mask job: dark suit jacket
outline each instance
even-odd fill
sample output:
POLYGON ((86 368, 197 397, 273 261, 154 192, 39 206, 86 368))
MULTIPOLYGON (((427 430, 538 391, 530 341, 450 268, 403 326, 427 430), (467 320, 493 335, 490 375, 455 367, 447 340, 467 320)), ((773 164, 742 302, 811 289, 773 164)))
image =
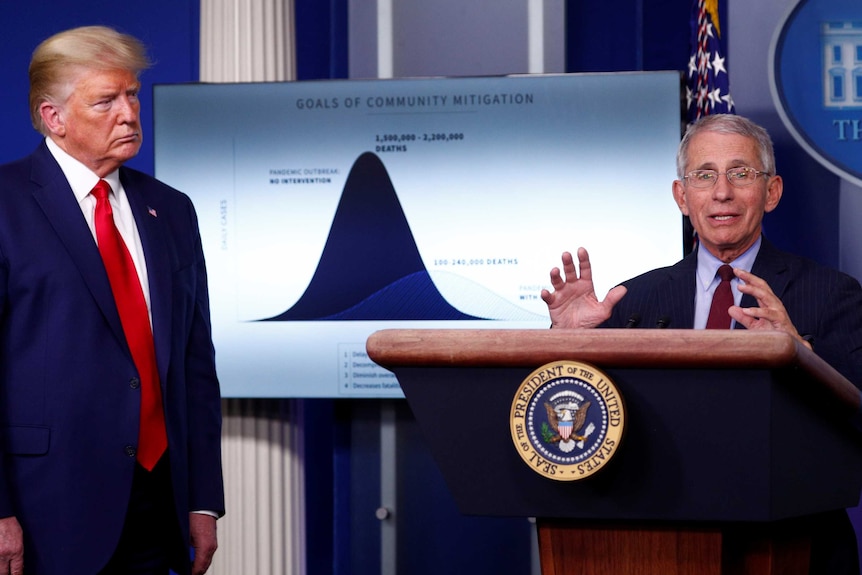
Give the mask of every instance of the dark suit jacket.
MULTIPOLYGON (((815 352, 857 386, 862 388, 862 290, 858 281, 848 275, 820 265, 810 260, 778 250, 764 237, 751 272, 764 279, 781 300, 799 333, 810 338, 815 352)), ((695 251, 675 265, 651 271, 623 283, 628 289, 626 296, 616 305, 611 317, 601 327, 624 327, 635 314, 640 317, 639 328, 654 328, 662 321, 668 328, 692 328, 694 323, 695 279, 697 263, 695 251)), ((846 513, 837 511, 825 513, 813 518, 810 574, 854 575, 859 573, 856 537, 846 513)), ((743 308, 758 305, 753 297, 744 295, 740 303, 743 308)))
MULTIPOLYGON (((858 387, 862 387, 862 290, 858 281, 847 275, 804 258, 780 251, 764 237, 751 272, 766 281, 781 300, 799 333, 810 337, 815 352, 844 375, 858 387)), ((694 319, 696 252, 693 252, 675 265, 651 271, 623 283, 629 291, 615 308, 612 316, 602 327, 624 327, 633 314, 640 315, 640 328, 655 328, 662 318, 668 319, 668 328, 692 328, 694 319)), ((743 295, 741 307, 756 307, 756 301, 751 296, 743 295)))
MULTIPOLYGON (((121 533, 135 464, 140 398, 135 367, 128 349, 99 251, 64 175, 43 142, 31 156, 0 167, 0 450, 0 517, 16 515, 25 533, 25 567, 41 575, 93 575, 109 560, 121 533)), ((140 172, 121 167, 120 178, 127 193, 141 237, 148 270, 155 348, 164 399, 174 497, 182 533, 188 542, 188 511, 203 509, 224 512, 220 449, 220 393, 214 365, 205 267, 195 212, 188 197, 140 172)))

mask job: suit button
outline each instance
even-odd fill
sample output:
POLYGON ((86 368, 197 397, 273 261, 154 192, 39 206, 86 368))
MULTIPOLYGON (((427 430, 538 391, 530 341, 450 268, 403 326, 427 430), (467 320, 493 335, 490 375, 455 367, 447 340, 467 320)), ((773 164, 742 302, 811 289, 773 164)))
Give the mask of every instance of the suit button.
POLYGON ((125 448, 125 453, 130 457, 135 457, 136 455, 136 449, 134 446, 128 445, 125 448))
POLYGON ((131 388, 134 389, 138 389, 140 386, 140 380, 136 377, 134 377, 130 379, 129 383, 131 388))

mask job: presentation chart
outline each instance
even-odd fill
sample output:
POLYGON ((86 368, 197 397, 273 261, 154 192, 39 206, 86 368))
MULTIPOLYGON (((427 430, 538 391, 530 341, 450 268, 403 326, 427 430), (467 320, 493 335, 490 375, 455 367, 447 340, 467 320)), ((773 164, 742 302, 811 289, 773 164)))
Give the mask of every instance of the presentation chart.
POLYGON ((395 376, 368 359, 364 342, 373 331, 390 328, 548 329, 549 318, 540 294, 562 252, 584 246, 590 251, 598 297, 619 282, 654 267, 673 264, 682 254, 682 218, 670 195, 681 125, 679 74, 672 72, 387 80, 349 80, 254 84, 159 85, 155 90, 156 177, 188 194, 196 206, 207 265, 218 368, 225 397, 403 397, 395 376))

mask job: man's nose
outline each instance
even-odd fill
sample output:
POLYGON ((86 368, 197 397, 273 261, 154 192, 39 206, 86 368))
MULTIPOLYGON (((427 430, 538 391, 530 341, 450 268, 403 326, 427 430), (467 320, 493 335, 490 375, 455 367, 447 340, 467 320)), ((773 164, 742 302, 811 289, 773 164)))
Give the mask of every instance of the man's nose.
POLYGON ((728 179, 726 174, 719 174, 712 190, 713 197, 718 200, 724 200, 732 198, 735 190, 733 186, 728 179))
POLYGON ((138 115, 138 106, 135 100, 134 100, 128 96, 123 96, 118 99, 116 104, 118 108, 118 121, 124 123, 137 121, 138 115))

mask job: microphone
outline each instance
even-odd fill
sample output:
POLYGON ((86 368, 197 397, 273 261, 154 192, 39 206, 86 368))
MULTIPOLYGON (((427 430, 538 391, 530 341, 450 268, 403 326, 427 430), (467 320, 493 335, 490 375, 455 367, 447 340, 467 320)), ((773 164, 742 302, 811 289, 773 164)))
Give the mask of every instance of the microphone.
POLYGON ((635 328, 640 324, 641 320, 641 315, 635 312, 631 314, 626 323, 624 327, 627 328, 635 328))
POLYGON ((656 328, 660 329, 664 329, 668 327, 671 321, 671 317, 664 315, 659 317, 656 324, 656 328))

